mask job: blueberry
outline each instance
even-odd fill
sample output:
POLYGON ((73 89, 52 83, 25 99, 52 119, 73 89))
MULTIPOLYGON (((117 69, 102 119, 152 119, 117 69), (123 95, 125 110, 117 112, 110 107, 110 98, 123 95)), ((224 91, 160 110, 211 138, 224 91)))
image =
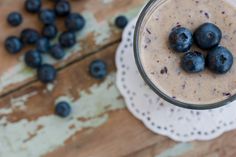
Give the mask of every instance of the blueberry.
POLYGON ((33 68, 37 68, 41 66, 42 62, 42 58, 41 53, 37 50, 32 50, 28 51, 25 55, 25 58, 24 58, 26 65, 33 68))
POLYGON ((210 51, 207 56, 206 61, 206 63, 209 69, 214 72, 219 74, 223 74, 229 71, 231 68, 233 64, 233 60, 234 60, 232 53, 227 49, 225 47, 219 46, 211 50, 210 51))
POLYGON ((222 37, 222 33, 220 29, 215 25, 211 23, 205 23, 198 27, 194 33, 194 40, 198 47, 202 49, 207 50, 215 47, 219 45, 220 42, 222 37))
POLYGON ((45 10, 41 10, 39 14, 39 19, 43 22, 41 23, 48 24, 53 24, 55 22, 56 18, 55 12, 53 10, 47 9, 43 9, 45 10))
POLYGON ((57 76, 57 72, 55 68, 51 65, 47 64, 44 64, 40 66, 37 71, 37 75, 39 80, 44 83, 49 83, 53 82, 56 78, 57 76))
POLYGON ((191 47, 193 43, 193 39, 191 31, 189 29, 182 27, 177 27, 173 28, 169 36, 169 42, 170 46, 174 51, 179 52, 187 52, 191 47))
POLYGON ((71 32, 65 32, 61 34, 59 38, 59 42, 62 47, 66 48, 70 48, 76 44, 76 37, 75 33, 71 32))
POLYGON ((128 23, 128 19, 124 16, 120 15, 122 16, 118 16, 115 20, 115 24, 118 28, 122 29, 126 27, 128 23))
POLYGON ((15 54, 21 51, 23 47, 23 45, 21 41, 18 37, 12 36, 8 37, 5 41, 5 47, 8 52, 12 54, 15 54))
POLYGON ((73 13, 69 14, 66 18, 65 23, 66 28, 70 31, 78 31, 83 29, 85 25, 85 23, 86 23, 84 18, 81 14, 77 13, 73 13))
POLYGON ((36 13, 40 11, 42 3, 41 0, 26 0, 25 3, 25 8, 28 12, 32 13, 36 13))
POLYGON ((50 47, 50 43, 48 39, 44 37, 45 38, 41 38, 37 41, 36 45, 36 49, 41 52, 44 53, 48 52, 50 47))
POLYGON ((59 16, 66 16, 70 14, 71 8, 70 3, 67 1, 59 1, 56 3, 55 10, 56 14, 59 16))
POLYGON ((205 67, 205 60, 204 56, 200 53, 195 51, 196 52, 189 52, 184 55, 181 61, 181 65, 184 70, 189 73, 197 73, 203 71, 205 67))
POLYGON ((16 12, 13 12, 9 14, 7 18, 7 20, 10 25, 16 27, 14 26, 19 26, 22 22, 22 15, 20 13, 16 12))
POLYGON ((63 1, 67 1, 65 0, 49 0, 52 2, 56 2, 63 1))
POLYGON ((50 53, 53 58, 58 60, 63 59, 65 55, 65 51, 64 50, 60 45, 61 44, 56 44, 52 46, 50 50, 50 53))
POLYGON ((49 39, 52 39, 56 37, 58 31, 56 26, 53 24, 49 25, 45 25, 43 28, 42 33, 43 36, 49 39))
POLYGON ((63 118, 68 117, 70 115, 71 111, 71 107, 69 103, 64 101, 60 101, 62 102, 57 103, 55 109, 55 114, 63 118))
POLYGON ((97 79, 102 79, 106 77, 107 73, 107 64, 102 60, 96 60, 92 62, 91 61, 89 68, 89 72, 91 76, 97 79))
POLYGON ((29 29, 24 29, 21 33, 21 39, 24 44, 35 44, 40 37, 40 35, 36 30, 28 28, 29 29))

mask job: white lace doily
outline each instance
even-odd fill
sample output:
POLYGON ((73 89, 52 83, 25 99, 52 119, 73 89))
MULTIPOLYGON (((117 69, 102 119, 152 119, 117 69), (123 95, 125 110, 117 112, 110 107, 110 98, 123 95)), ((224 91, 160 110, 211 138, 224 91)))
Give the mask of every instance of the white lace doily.
POLYGON ((124 97, 128 108, 131 113, 145 124, 145 126, 154 132, 160 134, 165 135, 177 141, 181 141, 204 140, 209 140, 217 137, 226 131, 236 128, 236 101, 226 106, 219 108, 211 110, 203 110, 199 111, 186 109, 175 106, 165 101, 156 95, 145 83, 141 77, 136 66, 133 54, 133 37, 134 29, 137 19, 134 19, 126 28, 123 33, 122 41, 117 51, 116 57, 117 73, 117 85, 120 91, 124 97))

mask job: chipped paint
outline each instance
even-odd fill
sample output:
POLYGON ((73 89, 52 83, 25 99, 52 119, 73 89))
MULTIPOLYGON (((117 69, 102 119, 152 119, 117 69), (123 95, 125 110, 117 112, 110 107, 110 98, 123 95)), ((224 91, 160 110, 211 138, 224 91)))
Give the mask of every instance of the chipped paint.
POLYGON ((29 78, 34 76, 35 75, 35 71, 30 69, 29 67, 28 69, 24 63, 20 63, 16 65, 1 75, 0 80, 0 91, 1 91, 8 86, 12 84, 20 82, 25 80, 29 78))
MULTIPOLYGON (((93 13, 88 11, 86 11, 82 12, 87 21, 85 28, 77 34, 77 40, 79 41, 86 38, 88 34, 92 32, 94 35, 94 40, 96 45, 102 45, 109 40, 109 39, 112 35, 111 28, 111 24, 110 26, 109 21, 97 21, 94 14, 93 13)), ((36 74, 35 71, 28 68, 26 66, 23 62, 23 56, 21 56, 19 60, 21 61, 16 65, 12 67, 2 75, 0 77, 0 92, 10 85, 18 83, 33 77, 36 74)), ((77 42, 77 43, 73 48, 65 50, 67 51, 65 58, 66 59, 68 59, 72 54, 77 53, 82 50, 82 48, 80 44, 80 42, 77 42)), ((130 19, 135 16, 136 16, 139 11, 141 7, 142 6, 138 6, 137 8, 131 9, 126 12, 121 13, 125 15, 130 19)), ((58 62, 54 59, 48 55, 43 54, 43 58, 44 56, 44 61, 45 63, 54 64, 58 62)), ((108 3, 112 0, 103 0, 104 3, 108 3)), ((58 37, 57 37, 54 42, 57 41, 58 37)))
POLYGON ((90 92, 83 91, 80 93, 80 97, 77 101, 72 97, 68 95, 62 96, 57 99, 56 102, 62 100, 71 101, 73 111, 70 117, 63 119, 54 115, 44 116, 40 117, 34 121, 30 121, 23 119, 20 121, 12 123, 7 121, 5 116, 0 119, 0 156, 15 157, 38 157, 56 149, 64 144, 64 142, 76 133, 84 128, 93 127, 97 127, 103 124, 108 120, 109 116, 106 112, 124 108, 124 104, 123 100, 119 99, 120 94, 117 89, 115 85, 115 73, 109 75, 105 81, 99 85, 94 85, 88 89, 90 92), (73 128, 69 127, 73 125, 73 128), (39 130, 39 126, 41 126, 39 130), (103 94, 108 93, 110 94, 103 94))
POLYGON ((7 108, 1 108, 0 111, 0 115, 4 115, 13 113, 13 112, 15 109, 22 110, 26 109, 26 103, 29 99, 30 98, 38 94, 37 93, 36 91, 29 93, 22 96, 16 98, 12 98, 10 101, 10 106, 7 108))
POLYGON ((154 156, 156 157, 171 157, 180 156, 191 150, 193 147, 194 146, 190 143, 180 143, 178 144, 177 144, 173 147, 166 150, 159 155, 154 156))
MULTIPOLYGON (((35 70, 33 70, 27 67, 23 62, 23 56, 19 56, 19 63, 9 69, 9 70, 2 74, 0 78, 0 92, 5 88, 10 85, 18 83, 28 79, 36 75, 35 70)), ((100 23, 97 22, 96 19, 92 13, 88 12, 84 12, 83 14, 88 21, 84 30, 77 34, 77 40, 80 40, 86 37, 89 32, 94 32, 95 36, 95 40, 97 45, 102 44, 102 42, 103 42, 110 37, 109 28, 108 24, 106 22, 100 23), (102 30, 103 32, 100 31, 102 30)), ((82 49, 79 42, 72 48, 65 50, 67 51, 66 55, 64 59, 68 59, 71 55, 78 52, 82 50, 82 49)), ((54 64, 58 62, 58 61, 54 59, 50 56, 46 54, 43 54, 44 62, 45 63, 54 64)))
POLYGON ((34 96, 38 94, 37 93, 35 90, 34 92, 24 95, 20 97, 11 99, 11 107, 13 108, 17 108, 22 110, 25 109, 25 104, 28 100, 29 98, 34 96))
POLYGON ((79 33, 77 39, 80 40, 87 36, 88 33, 93 32, 95 40, 95 44, 97 45, 101 45, 108 40, 111 36, 111 30, 109 25, 107 21, 104 21, 98 22, 95 16, 92 12, 86 11, 85 11, 81 14, 83 14, 87 21, 85 28, 88 28, 86 29, 85 29, 79 33))
POLYGON ((60 96, 60 97, 56 99, 55 104, 55 105, 60 102, 63 101, 69 103, 69 104, 73 104, 76 102, 73 103, 73 98, 69 96, 60 96))
POLYGON ((48 83, 46 87, 46 88, 48 92, 52 92, 54 90, 56 82, 52 83, 48 83))
POLYGON ((110 3, 114 0, 102 0, 103 3, 106 4, 110 3))

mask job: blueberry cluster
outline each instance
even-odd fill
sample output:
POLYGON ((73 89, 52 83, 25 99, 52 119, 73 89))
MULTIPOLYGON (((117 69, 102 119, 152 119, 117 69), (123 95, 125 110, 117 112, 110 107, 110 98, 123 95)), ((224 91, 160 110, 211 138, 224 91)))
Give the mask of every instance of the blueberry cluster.
MULTIPOLYGON (((59 60, 64 58, 65 54, 65 49, 73 47, 76 43, 76 33, 84 28, 86 22, 83 16, 79 13, 71 12, 71 6, 68 0, 55 0, 51 2, 55 3, 53 8, 42 8, 42 0, 25 0, 24 7, 26 11, 33 14, 37 14, 39 19, 43 25, 41 33, 34 29, 30 28, 24 28, 20 34, 20 37, 14 36, 8 37, 5 41, 5 47, 7 51, 11 54, 16 54, 20 52, 25 46, 30 45, 34 45, 34 48, 26 52, 24 59, 26 65, 32 68, 37 70, 38 79, 44 83, 48 83, 52 82, 56 79, 57 73, 56 69, 51 65, 44 63, 42 55, 43 53, 51 55, 55 59, 59 60), (56 19, 63 20, 64 18, 65 31, 60 34, 59 37, 58 43, 54 44, 51 44, 51 40, 55 38, 58 33, 58 29, 56 25, 56 19)), ((23 18, 20 12, 12 12, 7 16, 7 21, 10 25, 14 27, 19 26, 23 22, 23 18)))
POLYGON ((181 66, 186 72, 193 73, 197 73, 203 71, 207 67, 213 72, 219 74, 224 74, 230 70, 233 64, 233 55, 228 49, 224 47, 219 45, 222 38, 222 33, 220 29, 214 24, 210 23, 204 23, 196 29, 193 34, 189 29, 182 27, 174 27, 170 34, 169 39, 170 47, 177 52, 185 53, 181 61, 181 66), (194 42, 200 49, 208 51, 206 57, 202 53, 195 51, 190 51, 190 50, 194 42))
MULTIPOLYGON (((43 25, 42 29, 40 33, 36 30, 31 28, 24 28, 20 34, 20 37, 14 36, 9 36, 5 41, 5 47, 9 54, 16 54, 20 52, 25 46, 33 44, 34 48, 26 52, 24 59, 25 63, 27 66, 37 70, 37 75, 39 80, 44 83, 51 83, 56 79, 57 73, 56 69, 52 65, 44 63, 43 56, 42 54, 47 54, 57 60, 63 59, 66 54, 65 49, 73 47, 76 43, 76 32, 81 31, 85 26, 86 21, 82 15, 78 13, 71 12, 71 6, 68 0, 50 0, 55 4, 53 9, 42 8, 42 0, 25 0, 24 7, 27 12, 33 14, 37 14, 39 19, 43 25), (57 43, 52 44, 51 40, 52 40, 56 37, 58 33, 58 29, 56 25, 56 19, 64 19, 65 31, 60 34, 57 43)), ((89 74, 93 77, 97 79, 104 79, 107 74, 107 64, 102 60, 97 59, 91 62, 89 66, 89 74)), ((59 116, 64 118, 69 116, 71 112, 71 107, 69 103, 65 101, 61 101, 56 104, 55 109, 55 113, 59 116)), ((20 12, 13 12, 8 15, 7 20, 10 26, 15 27, 19 26, 23 22, 23 18, 20 12)), ((118 28, 123 29, 128 23, 128 19, 124 16, 120 15, 115 20, 115 24, 118 28)))

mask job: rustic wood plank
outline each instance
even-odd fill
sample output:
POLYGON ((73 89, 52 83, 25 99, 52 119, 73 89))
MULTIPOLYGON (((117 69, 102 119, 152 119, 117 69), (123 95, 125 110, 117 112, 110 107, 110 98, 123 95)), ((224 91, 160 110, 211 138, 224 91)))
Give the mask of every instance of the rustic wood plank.
POLYGON ((236 138, 236 131, 231 131, 227 133, 226 133, 219 137, 213 140, 209 141, 198 141, 186 143, 177 143, 170 140, 164 141, 162 144, 158 143, 144 149, 130 154, 126 156, 128 157, 161 157, 165 156, 186 157, 190 157, 188 156, 197 157, 235 157, 236 155, 236 150, 235 152, 236 145, 233 139, 236 138))
MULTIPOLYGON (((101 0, 81 0, 79 1, 71 1, 73 9, 73 11, 80 12, 84 15, 87 20, 87 24, 85 28, 82 32, 78 33, 78 42, 76 46, 72 49, 67 51, 71 52, 65 60, 60 62, 57 62, 56 66, 60 68, 85 56, 101 49, 105 46, 118 41, 121 39, 121 31, 114 26, 113 22, 115 17, 120 14, 126 14, 130 19, 136 15, 139 10, 146 0, 114 0, 109 1, 101 0)), ((29 47, 23 50, 21 54, 14 56, 7 54, 4 48, 3 44, 6 37, 10 35, 19 35, 21 30, 26 27, 30 27, 39 30, 42 28, 42 25, 37 18, 37 15, 31 15, 26 13, 23 8, 23 0, 2 0, 0 3, 0 9, 2 12, 0 16, 1 22, 0 32, 1 32, 0 40, 2 44, 0 46, 0 64, 1 62, 0 71, 0 96, 26 84, 30 81, 35 80, 34 75, 34 71, 29 69, 25 68, 24 64, 19 60, 24 53, 24 52, 33 47, 29 47), (19 11, 23 13, 24 17, 24 23, 20 27, 14 28, 9 27, 6 22, 6 18, 7 14, 12 11, 19 11)), ((59 20, 58 27, 62 30, 64 30, 63 22, 59 20)), ((53 3, 49 1, 45 1, 45 7, 51 7, 53 3)), ((52 62, 51 59, 46 59, 46 62, 52 62)))
MULTIPOLYGON (((236 131, 231 131, 212 141, 184 143, 177 143, 166 137, 154 134, 147 129, 125 109, 123 100, 115 86, 115 73, 114 57, 117 44, 109 45, 120 39, 120 32, 113 27, 111 23, 113 17, 120 12, 127 11, 131 8, 139 7, 143 2, 142 0, 129 0, 125 1, 119 0, 105 4, 97 0, 84 0, 82 1, 73 1, 81 5, 73 5, 76 10, 92 10, 94 15, 99 23, 108 22, 112 32, 111 37, 99 44, 95 44, 96 35, 92 32, 88 32, 86 36, 79 41, 83 44, 83 48, 64 61, 57 64, 58 69, 64 67, 59 73, 58 80, 52 88, 48 86, 44 85, 37 81, 7 96, 0 100, 0 156, 10 156, 13 154, 22 157, 42 155, 46 157, 75 157, 79 156, 88 157, 119 157, 123 156, 132 157, 149 157, 178 156, 187 157, 191 156, 196 157, 211 157, 215 156, 224 157, 235 157, 236 153, 235 149, 236 145, 233 139, 236 137, 236 131), (74 105, 78 107, 78 104, 85 107, 81 110, 75 110, 74 116, 64 120, 53 116, 55 100, 61 96, 67 96, 71 97, 75 100, 74 105), (110 74, 106 80, 99 81, 90 77, 88 73, 88 66, 90 62, 97 58, 103 58, 108 64, 110 74), (80 61, 79 59, 104 47, 106 47, 99 52, 80 61), (66 128, 69 130, 60 131, 66 128), (78 121, 74 122, 75 117, 78 121), (108 10, 111 14, 107 14, 108 10), (55 130, 55 137, 53 132, 55 130)), ((19 63, 18 58, 10 56, 5 53, 0 53, 0 60, 1 64, 0 73, 19 63)), ((0 2, 0 8, 2 12, 0 19, 4 19, 7 12, 19 7, 22 2, 21 0, 13 1, 7 1, 5 0, 0 2)), ((16 29, 10 29, 4 24, 0 38, 2 42, 8 33, 14 34, 19 32, 23 26, 16 29)), ((28 83, 32 78, 14 85, 6 89, 0 94, 16 88, 28 83)), ((25 24, 33 25, 32 23, 38 23, 37 20, 31 22, 30 17, 33 21, 33 16, 29 15, 25 24)), ((0 50, 4 51, 1 45, 0 50)))
POLYGON ((121 110, 112 113, 108 122, 104 125, 98 128, 92 130, 87 130, 75 136, 67 142, 65 146, 53 152, 46 155, 45 157, 80 157, 78 156, 87 157, 121 157, 144 148, 152 145, 155 143, 161 144, 168 141, 168 138, 160 136, 156 136, 145 128, 142 123, 137 120, 126 110, 121 110))
MULTIPOLYGON (((8 150, 13 141, 21 144, 15 145, 16 153, 20 156, 24 156, 28 153, 32 153, 34 150, 29 148, 30 145, 34 145, 34 138, 41 142, 36 144, 43 144, 46 137, 46 135, 41 135, 51 124, 48 127, 45 123, 51 119, 54 111, 53 104, 58 97, 66 95, 67 96, 73 97, 73 99, 82 99, 86 96, 80 93, 86 91, 87 95, 91 95, 97 105, 104 102, 107 103, 101 111, 100 107, 93 106, 98 112, 93 112, 94 108, 90 108, 91 112, 96 114, 88 116, 86 114, 78 119, 80 123, 86 123, 91 119, 96 119, 108 115, 113 118, 108 120, 107 124, 98 129, 86 129, 81 132, 78 130, 72 135, 66 138, 64 146, 47 155, 52 156, 66 155, 67 151, 63 154, 64 150, 71 150, 72 156, 80 151, 82 156, 92 155, 101 156, 125 155, 154 144, 157 140, 165 139, 165 137, 153 137, 153 133, 144 128, 142 124, 128 113, 128 111, 123 109, 119 111, 110 113, 110 111, 116 110, 116 108, 111 110, 117 102, 117 109, 124 107, 124 103, 122 98, 117 90, 115 86, 115 79, 111 79, 113 80, 105 86, 105 90, 113 89, 108 93, 102 92, 100 96, 93 96, 94 92, 92 89, 98 89, 101 87, 89 88, 94 84, 103 84, 103 81, 98 81, 90 77, 88 73, 88 64, 93 60, 97 58, 103 58, 107 63, 111 73, 115 71, 114 59, 116 44, 105 49, 105 50, 72 65, 71 66, 60 71, 57 84, 51 92, 46 90, 46 86, 38 82, 32 84, 0 100, 0 130, 7 130, 15 135, 14 137, 9 137, 8 133, 0 135, 2 139, 7 139, 9 145, 3 142, 4 150, 8 150), (19 141, 17 140, 23 136, 22 134, 17 134, 17 132, 27 132, 29 135, 19 141), (37 131, 33 132, 27 126, 35 125, 37 131), (21 145, 25 145, 24 148, 26 151, 21 151, 21 145), (43 123, 38 122, 42 119, 48 120, 43 123), (136 143, 141 143, 146 139, 147 141, 142 144, 136 145, 136 143), (21 125, 22 121, 26 121, 25 125, 21 125), (110 97, 114 97, 115 98, 109 101, 110 97), (130 142, 125 141, 130 137, 130 142), (16 140, 11 141, 12 138, 18 139, 16 140), (78 145, 81 147, 78 152, 78 145), (95 148, 97 149, 91 149, 91 146, 95 148), (97 147, 98 144, 102 147, 97 147), (18 127, 18 129, 13 128, 18 127), (120 151, 121 149, 125 151, 120 151)), ((51 139, 60 145, 53 148, 54 149, 62 145, 58 139, 51 139)), ((76 123, 69 125, 69 129, 75 129, 76 123)), ((63 120, 59 119, 55 122, 64 124, 63 120)), ((9 155, 10 152, 6 152, 0 155, 9 155)), ((43 153, 50 150, 42 150, 43 153)), ((83 110, 89 109, 89 106, 83 110)), ((54 131, 50 129, 47 131, 54 131)), ((57 129, 61 129, 59 126, 57 129)))
POLYGON ((154 134, 147 129, 124 108, 124 102, 115 86, 115 79, 113 78, 109 81, 98 81, 90 77, 87 70, 88 65, 93 59, 100 58, 105 59, 109 66, 110 76, 114 75, 115 68, 114 61, 115 50, 118 45, 113 45, 100 52, 70 66, 60 71, 57 84, 52 91, 48 91, 45 86, 38 82, 32 84, 0 100, 0 137, 1 139, 0 156, 9 156, 15 153, 20 157, 43 155, 47 157, 75 157, 79 156, 90 157, 119 157, 123 156, 132 157, 141 157, 176 156, 192 156, 196 157, 207 156, 217 156, 232 157, 236 155, 235 146, 235 142, 232 142, 236 135, 236 131, 229 132, 214 140, 205 142, 177 143, 166 137, 154 134), (82 101, 73 105, 86 106, 80 110, 75 110, 73 114, 74 118, 62 119, 53 116, 54 103, 57 98, 66 95, 82 101), (74 121, 75 117, 79 121, 74 121), (69 130, 64 130, 67 126, 69 130), (81 128, 77 127, 81 125, 81 128))
POLYGON ((96 54, 88 58, 74 64, 60 71, 59 71, 57 80, 52 91, 47 91, 47 86, 39 82, 36 82, 10 95, 0 99, 0 108, 10 107, 12 98, 17 98, 28 93, 37 92, 37 94, 28 101, 26 107, 27 107, 23 112, 17 109, 11 114, 7 115, 8 120, 12 122, 18 121, 24 118, 31 120, 36 119, 42 115, 53 114, 53 105, 56 98, 62 95, 69 95, 75 99, 78 99, 80 96, 80 91, 88 90, 93 84, 98 84, 103 82, 98 80, 91 77, 88 72, 88 68, 91 61, 99 58, 105 60, 108 65, 109 72, 115 71, 115 64, 114 60, 115 56, 115 51, 117 47, 117 43, 96 54))

